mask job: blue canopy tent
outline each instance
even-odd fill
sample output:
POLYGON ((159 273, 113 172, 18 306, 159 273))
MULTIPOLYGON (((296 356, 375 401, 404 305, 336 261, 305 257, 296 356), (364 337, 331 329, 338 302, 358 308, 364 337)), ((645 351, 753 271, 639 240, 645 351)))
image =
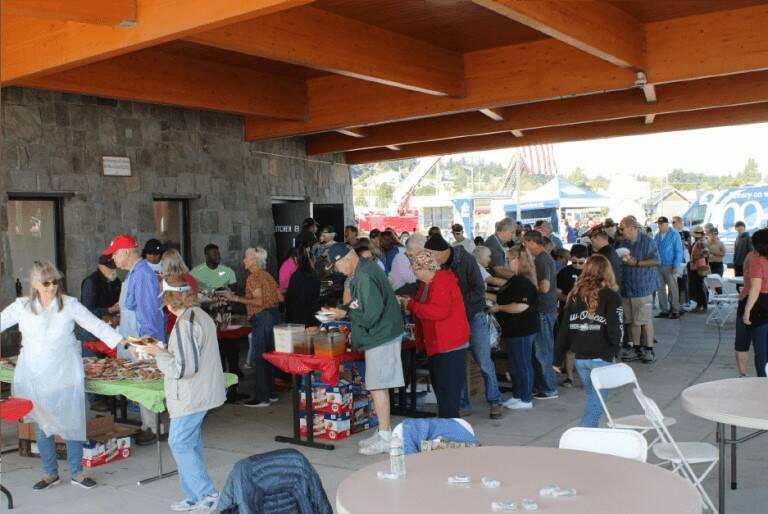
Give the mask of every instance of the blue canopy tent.
MULTIPOLYGON (((536 190, 523 194, 521 201, 521 223, 532 223, 540 219, 549 219, 557 233, 560 229, 559 224, 562 209, 596 209, 609 207, 611 201, 608 197, 578 186, 561 177, 556 177, 536 190)), ((505 215, 517 220, 517 203, 504 204, 505 215)))

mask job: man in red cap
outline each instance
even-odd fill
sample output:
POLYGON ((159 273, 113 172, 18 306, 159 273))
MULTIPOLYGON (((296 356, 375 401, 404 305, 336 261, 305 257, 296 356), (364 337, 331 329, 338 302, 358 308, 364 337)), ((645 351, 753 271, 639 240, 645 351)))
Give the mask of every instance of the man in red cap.
MULTIPOLYGON (((111 256, 117 267, 127 272, 121 291, 119 302, 121 312, 119 331, 124 337, 141 337, 148 336, 165 343, 165 319, 160 298, 160 287, 155 273, 146 261, 139 256, 137 243, 131 235, 123 234, 115 237, 102 253, 111 256)), ((141 445, 153 444, 156 440, 154 432, 156 424, 156 414, 141 406, 142 432, 136 436, 136 444, 141 445)))

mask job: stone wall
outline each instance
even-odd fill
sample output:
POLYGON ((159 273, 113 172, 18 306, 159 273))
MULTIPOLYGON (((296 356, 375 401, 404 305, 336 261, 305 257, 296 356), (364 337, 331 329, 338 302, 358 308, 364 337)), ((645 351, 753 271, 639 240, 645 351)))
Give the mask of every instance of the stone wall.
POLYGON ((20 88, 5 88, 2 93, 2 176, 3 193, 0 197, 0 233, 2 237, 0 264, 0 306, 14 297, 8 250, 6 192, 74 192, 74 196, 64 200, 63 212, 67 274, 71 292, 77 294, 81 279, 94 268, 98 254, 115 234, 127 232, 144 241, 154 235, 152 200, 157 195, 200 195, 190 202, 192 265, 202 262, 203 246, 212 241, 220 246, 224 261, 242 274, 242 249, 252 245, 264 245, 274 257, 274 242, 271 200, 273 196, 308 197, 313 203, 344 203, 347 223, 353 220, 351 176, 341 154, 306 158, 302 139, 285 139, 247 144, 243 139, 243 121, 239 116, 20 88), (102 177, 101 156, 130 156, 134 175, 130 178, 102 177))

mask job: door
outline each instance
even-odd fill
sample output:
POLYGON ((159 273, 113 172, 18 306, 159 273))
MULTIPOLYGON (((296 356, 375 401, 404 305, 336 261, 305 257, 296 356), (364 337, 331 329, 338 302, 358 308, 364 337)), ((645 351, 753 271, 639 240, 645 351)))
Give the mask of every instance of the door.
POLYGON ((313 204, 313 216, 320 226, 319 229, 325 226, 329 225, 333 226, 336 232, 335 240, 339 242, 343 241, 344 231, 344 208, 343 204, 313 204))
POLYGON ((287 255, 288 251, 294 245, 294 240, 301 230, 301 225, 304 220, 310 216, 310 204, 305 201, 291 201, 273 200, 272 208, 274 224, 278 266, 283 262, 287 255))

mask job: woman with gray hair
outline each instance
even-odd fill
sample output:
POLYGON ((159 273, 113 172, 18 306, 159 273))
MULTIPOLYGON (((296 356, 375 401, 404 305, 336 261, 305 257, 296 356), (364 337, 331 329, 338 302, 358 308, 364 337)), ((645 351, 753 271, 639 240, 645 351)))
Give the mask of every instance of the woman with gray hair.
POLYGON ((417 332, 427 353, 432 385, 437 399, 439 418, 458 418, 461 394, 465 379, 465 357, 469 342, 470 333, 462 294, 458 284, 458 280, 452 271, 441 268, 433 256, 427 251, 420 251, 412 259, 412 268, 420 284, 415 298, 401 298, 404 308, 412 313, 417 323, 417 332))
POLYGON ((36 490, 43 490, 59 482, 54 435, 58 435, 66 441, 68 463, 70 468, 72 484, 87 488, 96 487, 96 482, 84 475, 82 464, 83 447, 82 442, 86 439, 85 380, 80 346, 74 334, 75 324, 79 325, 112 348, 124 342, 120 334, 94 315, 76 299, 65 294, 61 274, 50 262, 34 262, 30 272, 31 293, 28 298, 19 298, 0 313, 0 333, 17 324, 22 335, 23 344, 14 373, 12 389, 13 395, 32 401, 34 408, 27 417, 36 423, 36 436, 44 477, 32 487, 36 490))
POLYGON ((283 298, 273 277, 265 270, 267 262, 267 253, 265 249, 260 247, 246 249, 243 261, 245 267, 249 274, 246 283, 244 296, 231 296, 230 301, 245 304, 252 328, 247 359, 247 364, 254 368, 256 377, 254 398, 242 404, 248 407, 269 407, 271 402, 277 402, 277 397, 274 390, 274 371, 271 365, 263 358, 262 353, 274 350, 273 326, 279 323, 279 314, 278 307, 283 298))
POLYGON ((399 291, 404 287, 410 285, 414 286, 410 293, 415 292, 417 279, 411 268, 410 258, 420 251, 423 251, 426 242, 426 238, 423 234, 417 233, 413 233, 408 239, 405 246, 406 250, 404 253, 399 253, 393 258, 391 269, 388 276, 394 291, 402 294, 407 291, 399 291))
POLYGON ((506 282, 506 280, 502 278, 492 276, 487 270, 491 262, 492 253, 489 247, 483 246, 476 246, 472 253, 476 260, 482 277, 487 286, 502 287, 506 282))

